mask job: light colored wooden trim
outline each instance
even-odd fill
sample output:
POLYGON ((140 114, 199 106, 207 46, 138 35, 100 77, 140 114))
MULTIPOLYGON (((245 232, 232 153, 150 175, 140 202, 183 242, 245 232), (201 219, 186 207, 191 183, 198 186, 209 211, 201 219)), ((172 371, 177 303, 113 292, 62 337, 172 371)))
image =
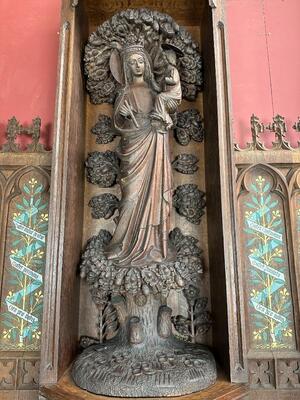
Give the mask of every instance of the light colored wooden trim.
POLYGON ((283 164, 281 165, 292 163, 296 164, 300 164, 300 151, 279 150, 275 150, 261 151, 257 150, 255 151, 248 151, 242 152, 238 151, 234 151, 234 162, 236 165, 247 164, 256 164, 260 163, 277 164, 283 164))
POLYGON ((51 165, 52 152, 40 153, 28 153, 24 152, 20 153, 13 153, 0 153, 0 167, 5 166, 5 167, 10 166, 14 167, 34 165, 44 167, 50 167, 51 165))

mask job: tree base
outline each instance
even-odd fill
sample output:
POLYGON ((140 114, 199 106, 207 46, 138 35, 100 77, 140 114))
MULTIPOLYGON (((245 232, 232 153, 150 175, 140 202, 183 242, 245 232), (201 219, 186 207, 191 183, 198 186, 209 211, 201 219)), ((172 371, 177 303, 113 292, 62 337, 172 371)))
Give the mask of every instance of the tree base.
POLYGON ((75 382, 81 388, 93 393, 117 397, 145 397, 178 396, 202 390, 216 382, 216 366, 212 354, 203 346, 181 342, 172 337, 164 340, 152 347, 146 347, 142 344, 133 345, 129 344, 123 344, 118 336, 110 341, 103 344, 95 345, 88 348, 78 357, 73 366, 72 375, 75 382))

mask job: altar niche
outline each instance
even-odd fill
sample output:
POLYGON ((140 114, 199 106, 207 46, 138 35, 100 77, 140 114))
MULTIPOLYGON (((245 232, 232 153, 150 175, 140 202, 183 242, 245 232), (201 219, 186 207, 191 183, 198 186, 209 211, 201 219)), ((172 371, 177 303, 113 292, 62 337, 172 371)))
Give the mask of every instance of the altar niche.
POLYGON ((139 397, 180 395, 200 390, 214 383, 216 378, 216 367, 212 354, 197 342, 208 342, 212 314, 207 310, 209 273, 208 262, 204 263, 203 250, 206 246, 205 195, 203 137, 204 133, 200 91, 203 85, 202 60, 198 46, 191 34, 199 40, 199 29, 193 29, 191 33, 179 26, 169 15, 146 9, 129 9, 117 13, 90 35, 85 49, 84 64, 89 95, 87 124, 89 128, 86 167, 85 203, 91 205, 85 209, 83 254, 81 264, 81 276, 87 280, 82 284, 81 305, 83 311, 81 328, 83 345, 91 344, 75 361, 71 376, 79 386, 94 393, 114 396, 139 397), (97 142, 91 133, 97 134, 97 142), (86 282, 90 290, 86 293, 86 282))
MULTIPOLYGON (((87 80, 81 85, 78 66, 84 52, 78 51, 104 21, 118 14, 121 9, 112 2, 114 13, 95 12, 97 3, 88 2, 76 8, 77 15, 69 37, 71 48, 75 50, 67 74, 71 71, 74 81, 70 80, 68 110, 66 118, 69 122, 66 150, 72 162, 66 165, 71 181, 65 181, 73 208, 67 209, 64 241, 68 241, 63 251, 62 294, 72 291, 72 305, 68 295, 61 304, 61 313, 68 321, 61 322, 59 329, 62 333, 54 347, 67 349, 63 360, 57 351, 58 363, 51 355, 48 337, 44 342, 48 347, 42 367, 42 383, 55 382, 78 355, 76 347, 79 341, 87 356, 97 348, 104 348, 111 340, 115 347, 111 352, 117 364, 128 364, 134 376, 126 396, 151 396, 175 395, 197 391, 214 382, 215 378, 214 360, 202 345, 212 347, 223 367, 228 369, 228 351, 224 267, 222 241, 218 159, 216 105, 211 12, 208 4, 194 8, 193 2, 188 2, 184 6, 177 4, 171 18, 165 22, 166 37, 161 47, 165 55, 172 51, 172 31, 182 26, 188 31, 186 39, 196 44, 189 50, 193 55, 198 45, 201 55, 202 27, 206 49, 207 81, 202 82, 202 73, 190 77, 187 73, 181 83, 183 98, 180 104, 176 93, 163 90, 161 94, 167 93, 172 98, 168 105, 162 95, 153 110, 144 110, 137 115, 129 106, 131 93, 125 97, 122 84, 110 92, 113 82, 118 82, 117 75, 125 79, 123 65, 104 78, 97 62, 88 64, 87 60, 98 52, 85 53, 86 80, 89 73, 95 71, 97 79, 87 80), (163 216, 169 214, 170 219, 155 215, 164 224, 158 224, 158 232, 148 232, 154 247, 138 258, 135 249, 123 255, 119 240, 114 237, 115 232, 126 242, 129 237, 124 234, 118 213, 122 206, 120 179, 126 179, 126 171, 121 172, 120 158, 115 150, 122 144, 112 122, 121 129, 128 128, 135 136, 148 118, 147 113, 151 114, 152 123, 150 129, 157 129, 158 138, 169 140, 169 160, 164 160, 172 169, 173 181, 171 197, 166 175, 162 178, 166 196, 160 209, 163 216), (152 370, 153 366, 138 360, 133 367, 128 362, 128 351, 118 355, 117 344, 121 336, 126 338, 125 347, 131 345, 141 348, 144 337, 152 331, 147 324, 155 327, 154 341, 161 351, 152 355, 149 345, 145 346, 149 355, 155 358, 156 366, 162 365, 172 369, 174 362, 174 341, 178 340, 185 356, 180 358, 182 376, 174 374, 174 380, 152 370), (134 392, 132 388, 139 379, 151 382, 157 380, 156 392, 134 392), (189 368, 198 364, 200 370, 203 365, 211 365, 211 369, 199 374, 210 378, 200 384, 197 376, 185 375, 189 368), (102 104, 92 104, 98 102, 97 93, 88 95, 85 84, 91 90, 99 85, 98 95, 106 97, 102 104), (105 271, 105 265, 113 266, 116 258, 118 262, 113 281, 105 271), (80 295, 77 291, 77 282, 71 273, 81 265, 80 295), (116 276, 117 271, 128 258, 133 266, 116 276), (147 321, 141 323, 143 308, 152 310, 147 321), (141 273, 140 260, 149 262, 149 268, 141 273), (115 93, 119 94, 119 112, 116 116, 115 93), (46 368, 46 359, 54 361, 54 370, 46 368), (202 86, 206 86, 206 109, 203 103, 202 86), (80 304, 78 316, 75 311, 77 298, 80 304), (203 354, 207 356, 208 364, 202 363, 203 354), (91 258, 97 258, 97 266, 91 262, 91 258), (193 349, 194 344, 200 345, 198 352, 193 349), (207 224, 207 214, 210 214, 211 224, 207 224), (71 164, 76 167, 76 173, 70 170, 71 164), (87 20, 80 20, 78 16, 86 16, 87 20), (166 111, 166 118, 159 118, 166 111), (187 386, 178 384, 184 380, 187 386), (167 344, 163 352, 162 343, 167 344), (124 307, 125 296, 128 306, 124 307), (164 385, 170 388, 160 390, 164 385), (198 279, 190 279, 191 274, 198 279), (215 278, 211 279, 212 269, 215 278), (87 349, 92 343, 96 346, 87 349), (190 380, 195 380, 194 387, 190 380)), ((189 47, 188 42, 174 54, 168 54, 175 61, 163 59, 160 83, 173 72, 173 80, 176 86, 176 68, 180 77, 182 65, 190 63, 185 71, 194 69, 193 56, 190 61, 179 53, 189 47)), ((118 395, 115 382, 111 381, 105 394, 118 395)), ((108 57, 109 66, 114 66, 113 57, 119 57, 116 51, 108 57)), ((94 393, 101 393, 99 387, 84 387, 94 393)), ((49 301, 48 316, 55 320, 49 301)), ((136 43, 153 56, 144 43, 136 43)), ((159 5, 157 12, 168 12, 159 5)), ((146 54, 143 68, 148 68, 146 54)), ((133 18, 141 11, 134 9, 133 18)), ((79 377, 77 383, 84 388, 79 377)), ((148 99, 146 94, 140 98, 148 99)), ((140 233, 133 228, 131 232, 140 233)), ((128 34, 125 39, 132 39, 128 34)), ((122 19, 126 11, 124 7, 122 19)))

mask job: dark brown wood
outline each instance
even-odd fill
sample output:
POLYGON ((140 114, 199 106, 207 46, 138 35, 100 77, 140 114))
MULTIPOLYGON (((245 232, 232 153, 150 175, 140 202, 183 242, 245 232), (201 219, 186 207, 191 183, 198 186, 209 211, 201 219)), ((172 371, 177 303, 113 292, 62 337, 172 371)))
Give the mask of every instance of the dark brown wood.
POLYGON ((214 352, 219 362, 229 374, 228 330, 227 317, 226 295, 224 283, 225 279, 225 270, 219 266, 224 265, 224 252, 222 236, 220 235, 218 230, 222 225, 220 182, 220 172, 218 159, 215 155, 219 148, 218 141, 218 122, 217 107, 216 84, 216 73, 214 65, 216 58, 214 47, 212 46, 213 40, 212 18, 210 8, 207 6, 205 10, 206 13, 203 19, 202 31, 203 41, 203 56, 206 61, 204 65, 204 108, 203 106, 205 125, 205 163, 207 212, 208 221, 214 221, 213 224, 208 223, 208 240, 210 244, 209 251, 211 282, 211 293, 212 311, 215 324, 212 335, 214 352))
MULTIPOLYGON (((88 206, 84 211, 84 227, 82 223, 83 203, 87 204, 92 196, 99 193, 87 183, 83 186, 83 170, 84 152, 94 150, 94 138, 87 132, 95 125, 99 112, 111 115, 111 107, 107 105, 97 106, 91 104, 82 89, 79 67, 80 63, 81 39, 86 40, 86 31, 80 31, 80 26, 87 28, 91 32, 104 20, 122 8, 142 6, 137 2, 117 1, 105 4, 91 0, 84 3, 83 8, 70 6, 70 1, 63 2, 62 20, 63 28, 56 116, 56 143, 55 148, 52 197, 52 226, 49 233, 50 243, 48 255, 48 292, 45 316, 44 351, 41 373, 42 385, 48 385, 57 381, 74 357, 78 335, 87 331, 97 334, 95 319, 98 310, 93 306, 86 285, 82 282, 79 296, 78 281, 75 273, 81 247, 91 235, 98 233, 98 225, 90 218, 88 206), (86 21, 79 25, 80 15, 86 16, 86 21), (79 320, 77 301, 80 295, 79 320), (86 130, 86 144, 83 138, 86 130), (85 190, 84 201, 82 194, 85 190)), ((197 41, 199 37, 199 25, 203 21, 201 36, 205 64, 209 66, 206 71, 206 82, 203 99, 199 96, 196 105, 200 110, 204 102, 204 111, 206 136, 205 153, 203 144, 192 145, 192 154, 201 156, 201 168, 205 165, 206 177, 198 174, 203 189, 207 191, 207 215, 199 227, 192 228, 192 234, 200 238, 204 248, 205 264, 208 272, 203 287, 209 293, 209 280, 211 284, 213 317, 215 321, 211 345, 233 381, 243 382, 247 380, 242 318, 239 311, 243 309, 241 292, 242 284, 238 281, 235 213, 236 205, 232 139, 230 133, 230 101, 228 63, 226 49, 226 38, 222 1, 202 1, 198 3, 188 1, 183 4, 176 1, 172 3, 143 1, 143 7, 149 6, 168 13, 179 23, 189 25, 188 29, 197 41)), ((178 174, 176 178, 182 184, 186 178, 178 174)), ((187 109, 191 105, 183 102, 182 109, 187 109)), ((106 226, 111 230, 115 227, 109 221, 106 226)), ((174 304, 181 308, 181 302, 175 299, 174 304)), ((177 144, 172 144, 175 154, 178 150, 177 144)), ((113 149, 114 143, 106 148, 113 149)), ((186 224, 184 229, 191 230, 186 224)))
POLYGON ((72 8, 68 2, 63 2, 62 13, 62 19, 60 57, 58 76, 57 97, 54 132, 55 142, 53 152, 53 171, 51 187, 51 203, 46 274, 43 342, 42 343, 41 382, 56 382, 73 359, 76 351, 77 345, 79 282, 76 271, 80 256, 82 233, 82 227, 84 160, 84 130, 85 118, 83 113, 85 101, 83 94, 83 85, 81 69, 81 54, 82 42, 87 37, 80 28, 86 26, 81 20, 80 8, 72 8))
POLYGON ((208 227, 211 273, 212 310, 215 315, 216 325, 213 331, 213 343, 220 361, 234 382, 247 382, 247 377, 245 370, 240 319, 239 290, 235 241, 236 224, 235 220, 234 185, 230 123, 230 103, 228 61, 222 2, 216 2, 216 6, 212 11, 212 30, 208 29, 209 13, 208 9, 203 21, 203 57, 207 60, 205 73, 204 102, 204 110, 205 128, 207 132, 205 146, 207 193, 207 210, 209 222, 208 227))

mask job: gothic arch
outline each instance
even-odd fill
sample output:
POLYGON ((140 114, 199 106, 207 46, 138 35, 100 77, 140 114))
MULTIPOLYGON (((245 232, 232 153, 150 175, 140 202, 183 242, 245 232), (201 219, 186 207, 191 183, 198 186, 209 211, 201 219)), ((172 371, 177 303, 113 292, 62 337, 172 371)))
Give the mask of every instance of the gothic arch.
POLYGON ((246 324, 249 328, 247 334, 247 351, 252 350, 256 351, 288 349, 295 350, 297 341, 296 310, 291 298, 291 292, 296 290, 294 283, 294 258, 292 250, 292 241, 290 217, 289 189, 285 178, 280 171, 267 164, 259 164, 250 166, 242 171, 237 181, 237 196, 240 244, 240 270, 243 282, 244 303, 246 324))

